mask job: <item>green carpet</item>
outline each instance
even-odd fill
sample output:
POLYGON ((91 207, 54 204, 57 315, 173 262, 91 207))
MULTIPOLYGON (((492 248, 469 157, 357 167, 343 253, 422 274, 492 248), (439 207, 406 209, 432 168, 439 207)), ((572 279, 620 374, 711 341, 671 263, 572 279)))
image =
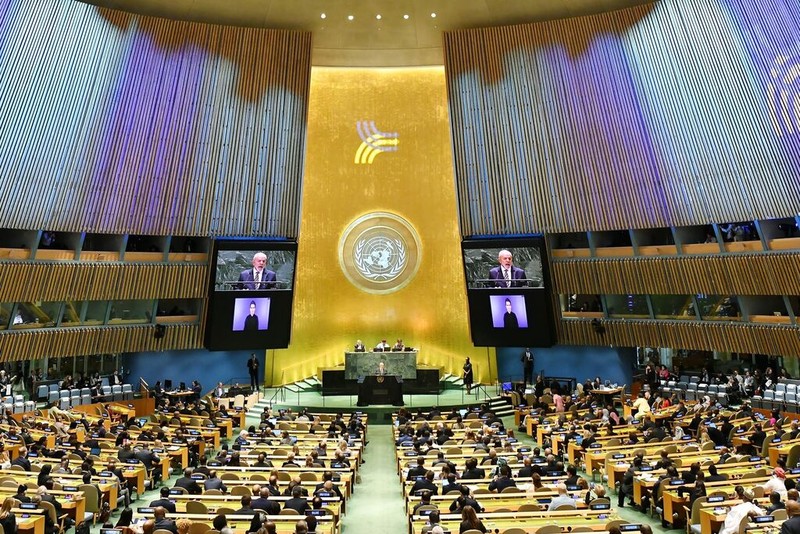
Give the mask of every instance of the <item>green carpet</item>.
POLYGON ((343 519, 342 532, 348 534, 401 533, 407 532, 408 524, 404 506, 404 500, 401 490, 400 480, 396 472, 395 450, 391 425, 382 425, 370 424, 368 431, 369 444, 366 448, 365 458, 366 462, 360 469, 360 482, 355 487, 354 494, 347 504, 347 513, 343 519))

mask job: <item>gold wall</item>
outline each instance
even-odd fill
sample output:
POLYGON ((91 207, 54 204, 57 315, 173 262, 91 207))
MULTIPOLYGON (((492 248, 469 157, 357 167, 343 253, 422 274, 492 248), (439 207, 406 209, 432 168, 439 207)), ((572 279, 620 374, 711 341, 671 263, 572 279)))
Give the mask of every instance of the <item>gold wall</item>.
POLYGON ((444 70, 440 68, 384 69, 348 69, 318 68, 312 69, 309 117, 291 348, 270 353, 267 368, 267 382, 282 384, 317 373, 321 367, 343 364, 345 350, 359 337, 370 347, 385 337, 392 343, 397 336, 421 351, 417 362, 440 366, 446 371, 459 373, 465 357, 472 357, 477 380, 489 381, 496 372, 494 350, 473 348, 469 335, 468 316, 455 195, 444 70), (390 212, 408 221, 418 233, 420 245, 419 270, 407 285, 392 293, 372 294, 356 287, 347 279, 339 263, 339 243, 343 233, 354 220, 373 211, 390 212), (398 133, 397 151, 377 154, 372 164, 356 164, 354 159, 361 142, 355 125, 360 121, 373 121, 379 130, 398 133))

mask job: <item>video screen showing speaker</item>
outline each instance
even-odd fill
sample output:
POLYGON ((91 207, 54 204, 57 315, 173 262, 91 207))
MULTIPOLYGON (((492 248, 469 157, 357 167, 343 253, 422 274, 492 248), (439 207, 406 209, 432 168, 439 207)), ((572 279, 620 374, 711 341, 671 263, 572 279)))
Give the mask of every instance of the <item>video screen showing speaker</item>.
POLYGON ((462 249, 469 306, 472 341, 477 346, 548 347, 556 343, 545 241, 541 235, 521 238, 499 238, 466 240, 462 242, 462 249))
POLYGON ((297 243, 292 241, 274 241, 239 239, 221 239, 214 242, 214 260, 210 274, 209 305, 205 339, 205 347, 210 350, 230 350, 286 348, 290 340, 294 279, 296 265, 297 243))

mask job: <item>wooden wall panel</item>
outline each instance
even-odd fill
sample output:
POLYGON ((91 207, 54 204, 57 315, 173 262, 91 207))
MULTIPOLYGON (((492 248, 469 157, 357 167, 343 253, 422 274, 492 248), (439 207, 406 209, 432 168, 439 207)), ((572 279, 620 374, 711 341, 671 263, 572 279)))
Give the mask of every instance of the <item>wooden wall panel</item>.
POLYGON ((0 90, 3 94, 0 109, 0 228, 42 229, 81 232, 208 236, 219 235, 297 236, 311 60, 311 34, 307 32, 221 26, 146 17, 96 7, 81 2, 54 0, 13 0, 0 5, 0 90))
POLYGON ((800 111, 790 108, 798 95, 792 74, 800 65, 796 47, 800 24, 800 5, 794 0, 664 0, 600 15, 514 26, 448 31, 443 35, 461 229, 464 236, 663 227, 794 216, 800 203, 800 111))
POLYGON ((206 297, 208 280, 208 265, 194 265, 106 263, 0 263, 0 302, 84 300, 139 300, 162 299, 197 299, 206 297))
POLYGON ((606 294, 692 294, 701 293, 723 295, 800 295, 800 253, 758 253, 752 254, 679 257, 557 260, 551 262, 551 270, 555 293, 606 294))
POLYGON ((561 320, 557 325, 560 343, 567 345, 622 346, 634 347, 641 346, 682 348, 696 350, 714 350, 800 357, 800 327, 702 322, 664 322, 632 320, 602 320, 606 332, 600 335, 595 331, 591 322, 587 320, 561 320))
POLYGON ((166 325, 165 337, 159 340, 154 337, 155 325, 142 325, 118 327, 83 327, 64 329, 43 329, 32 331, 0 333, 0 362, 19 361, 49 357, 62 357, 127 352, 196 349, 202 347, 203 327, 200 323, 190 325, 166 325))

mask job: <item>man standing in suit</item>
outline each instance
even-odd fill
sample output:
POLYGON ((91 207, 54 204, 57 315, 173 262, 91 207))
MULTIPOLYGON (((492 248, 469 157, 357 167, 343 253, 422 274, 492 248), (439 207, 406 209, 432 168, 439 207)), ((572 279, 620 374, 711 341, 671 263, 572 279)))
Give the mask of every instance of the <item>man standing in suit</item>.
POLYGON ((250 358, 247 363, 247 365, 251 383, 251 387, 254 391, 258 389, 259 385, 258 372, 259 374, 259 361, 255 353, 252 353, 250 358))
POLYGON ((380 376, 384 376, 387 375, 387 371, 385 367, 385 362, 381 361, 376 372, 376 375, 380 376))
POLYGON ((251 290, 274 289, 276 286, 276 276, 275 272, 266 269, 267 257, 263 252, 259 252, 254 255, 252 262, 253 268, 241 272, 239 279, 238 289, 251 290))
POLYGON ((523 364, 523 380, 525 384, 529 383, 533 384, 533 379, 532 379, 534 363, 534 357, 532 351, 527 347, 521 356, 521 361, 523 364))
POLYGON ((498 255, 499 266, 492 268, 489 272, 489 280, 495 280, 494 287, 501 287, 505 288, 518 287, 524 287, 527 285, 526 274, 523 269, 513 266, 512 255, 508 250, 501 250, 498 255))

